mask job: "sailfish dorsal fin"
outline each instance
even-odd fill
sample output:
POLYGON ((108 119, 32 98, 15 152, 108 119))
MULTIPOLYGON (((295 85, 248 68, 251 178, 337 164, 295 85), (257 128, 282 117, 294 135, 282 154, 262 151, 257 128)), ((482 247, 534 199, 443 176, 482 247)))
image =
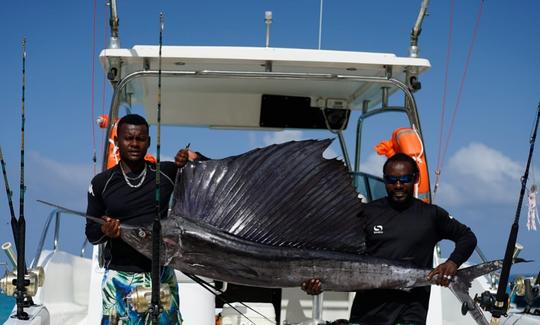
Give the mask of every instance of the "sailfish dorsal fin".
POLYGON ((342 161, 335 159, 326 159, 321 155, 333 140, 316 140, 293 141, 253 150, 243 154, 219 160, 201 161, 187 164, 177 178, 171 218, 186 218, 192 221, 205 224, 251 242, 278 247, 288 247, 343 251, 359 253, 363 251, 364 243, 361 223, 358 217, 362 204, 352 184, 352 179, 342 161))

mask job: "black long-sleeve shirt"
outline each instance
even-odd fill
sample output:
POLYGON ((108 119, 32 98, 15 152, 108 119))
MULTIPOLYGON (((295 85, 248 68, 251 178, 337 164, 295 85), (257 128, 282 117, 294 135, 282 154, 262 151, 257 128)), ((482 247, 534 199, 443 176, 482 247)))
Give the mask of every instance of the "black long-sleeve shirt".
MULTIPOLYGON (((97 217, 107 216, 119 219, 121 224, 134 225, 147 225, 152 223, 156 210, 155 206, 156 184, 156 165, 147 162, 147 174, 142 184, 137 188, 133 188, 127 185, 119 165, 113 167, 95 176, 92 181, 88 193, 87 215, 97 217)), ((107 238, 101 230, 101 225, 90 220, 87 220, 85 232, 89 241, 94 244, 106 243, 104 254, 106 261, 106 268, 119 271, 136 272, 151 272, 151 261, 126 243, 120 238, 107 238)), ((173 191, 177 168, 173 162, 160 162, 160 205, 162 209, 162 218, 166 217, 170 198, 173 191)), ((127 177, 134 177, 139 176, 128 172, 127 177)), ((133 180, 131 184, 137 184, 140 180, 133 180)))
MULTIPOLYGON (((364 224, 367 252, 370 256, 396 260, 408 260, 418 267, 431 268, 433 261, 433 251, 436 244, 441 240, 446 239, 454 241, 456 245, 454 250, 448 259, 454 262, 459 266, 469 258, 476 246, 476 237, 469 228, 449 216, 447 212, 440 207, 415 199, 406 208, 399 210, 392 206, 386 197, 366 204, 360 216, 364 224)), ((405 323, 424 324, 426 320, 430 293, 430 286, 411 289, 410 291, 394 290, 364 290, 357 292, 351 312, 351 321, 363 324, 386 324, 405 323)))

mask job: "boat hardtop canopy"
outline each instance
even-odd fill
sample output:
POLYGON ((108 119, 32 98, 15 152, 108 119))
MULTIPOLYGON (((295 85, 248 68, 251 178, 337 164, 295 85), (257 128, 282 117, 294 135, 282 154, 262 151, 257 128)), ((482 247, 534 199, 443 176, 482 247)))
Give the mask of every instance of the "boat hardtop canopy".
MULTIPOLYGON (((266 123, 261 116, 277 107, 291 109, 301 106, 305 108, 357 110, 375 107, 384 101, 382 93, 391 94, 400 89, 406 93, 410 90, 409 80, 430 68, 429 61, 421 58, 399 57, 394 54, 304 49, 239 47, 179 46, 162 46, 161 57, 161 104, 162 124, 236 128, 280 128, 279 124, 266 123)), ((114 116, 114 106, 142 104, 149 122, 155 123, 158 95, 159 46, 135 46, 131 49, 104 49, 100 55, 101 63, 115 89, 112 111, 114 116)))

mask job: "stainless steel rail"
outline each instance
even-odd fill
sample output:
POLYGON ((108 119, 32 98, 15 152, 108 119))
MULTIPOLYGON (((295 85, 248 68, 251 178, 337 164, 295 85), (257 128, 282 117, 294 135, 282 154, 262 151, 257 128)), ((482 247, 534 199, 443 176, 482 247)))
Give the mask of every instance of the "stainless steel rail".
MULTIPOLYGON (((53 251, 57 251, 60 246, 60 240, 59 236, 60 232, 61 218, 62 214, 66 214, 66 212, 59 209, 52 210, 47 218, 41 234, 40 239, 38 243, 35 255, 30 268, 35 268, 40 259, 45 243, 50 226, 53 220, 53 218, 55 222, 54 226, 53 247, 53 251)), ((81 249, 80 256, 83 257, 87 246, 89 243, 86 238, 81 249)))

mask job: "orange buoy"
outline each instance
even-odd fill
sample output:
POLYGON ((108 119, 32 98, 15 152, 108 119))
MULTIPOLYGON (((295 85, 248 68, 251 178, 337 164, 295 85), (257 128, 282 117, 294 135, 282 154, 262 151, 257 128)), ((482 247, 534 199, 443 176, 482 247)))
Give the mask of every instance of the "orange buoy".
POLYGON ((384 155, 390 157, 397 153, 403 153, 408 155, 416 161, 420 172, 418 183, 415 184, 415 197, 416 197, 428 203, 430 202, 429 191, 429 175, 428 173, 423 144, 417 131, 411 128, 398 128, 393 131, 391 139, 382 141, 375 147, 375 151, 380 155, 384 155))

